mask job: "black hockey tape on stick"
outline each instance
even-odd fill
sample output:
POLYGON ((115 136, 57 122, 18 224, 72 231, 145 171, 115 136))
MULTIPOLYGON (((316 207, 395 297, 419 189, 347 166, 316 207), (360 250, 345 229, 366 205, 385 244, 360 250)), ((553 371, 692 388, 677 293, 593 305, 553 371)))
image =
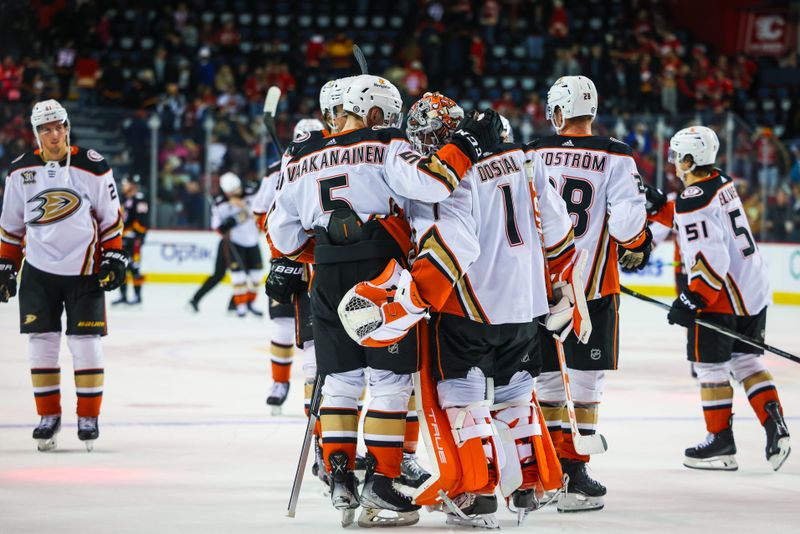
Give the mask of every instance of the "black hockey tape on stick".
MULTIPOLYGON (((324 381, 324 375, 317 374, 312 391, 309 408, 309 415, 307 425, 293 482, 288 506, 286 516, 294 519, 304 473, 306 469, 307 462, 313 438, 314 429, 319 416, 319 411, 322 395, 322 388, 324 381)), ((324 465, 319 468, 324 469, 324 465)))
POLYGON ((263 114, 263 121, 272 141, 279 155, 283 153, 283 149, 280 145, 275 125, 276 110, 281 96, 281 91, 279 87, 275 86, 271 86, 268 90, 265 99, 263 114))
POLYGON ((366 59, 363 52, 357 44, 353 44, 353 53, 360 69, 362 76, 368 74, 368 68, 366 59))
MULTIPOLYGON (((772 353, 790 360, 800 364, 800 357, 787 352, 767 344, 753 339, 734 331, 719 325, 714 324, 699 318, 695 319, 696 324, 718 332, 742 342, 772 353)), ((642 294, 624 286, 620 286, 621 292, 633 297, 658 306, 666 310, 670 310, 671 306, 653 298, 642 294)))

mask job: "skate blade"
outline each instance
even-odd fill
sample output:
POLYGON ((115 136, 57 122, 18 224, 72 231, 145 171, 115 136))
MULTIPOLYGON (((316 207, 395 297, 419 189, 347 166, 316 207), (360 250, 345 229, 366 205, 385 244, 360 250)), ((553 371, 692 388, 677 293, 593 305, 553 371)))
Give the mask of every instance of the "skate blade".
POLYGON ((574 513, 596 511, 602 510, 604 507, 603 497, 591 497, 576 493, 565 492, 559 499, 556 506, 559 513, 574 513))
POLYGON ((577 453, 581 455, 592 455, 601 454, 607 451, 608 447, 605 437, 601 434, 594 434, 592 435, 581 435, 579 439, 573 438, 573 444, 577 453))
POLYGON ((734 455, 719 455, 721 456, 711 457, 707 459, 698 459, 687 457, 685 457, 683 464, 684 466, 692 469, 705 470, 732 471, 738 470, 738 464, 735 459, 734 455))
POLYGON ((57 446, 57 441, 55 436, 48 439, 37 439, 37 450, 41 452, 46 452, 55 449, 57 446))
POLYGON ((350 526, 354 523, 355 519, 355 509, 351 508, 341 509, 341 526, 345 528, 350 526))
POLYGON ((92 452, 94 448, 94 440, 86 440, 84 442, 87 452, 92 452))
POLYGON ((358 526, 363 528, 384 527, 411 526, 419 522, 419 514, 417 511, 405 512, 397 512, 389 510, 374 508, 363 508, 358 519, 358 526), (392 515, 379 515, 382 513, 394 514, 392 515))
POLYGON ((448 512, 446 520, 446 525, 454 526, 480 528, 490 530, 495 530, 500 529, 500 524, 494 514, 487 514, 472 516, 466 516, 462 517, 448 512))
POLYGON ((787 436, 778 440, 779 452, 768 459, 774 471, 778 471, 786 461, 791 451, 790 438, 787 436))
POLYGON ((278 405, 271 405, 271 415, 274 416, 278 416, 282 415, 282 406, 278 405))
POLYGON ((530 512, 530 510, 524 509, 519 509, 516 511, 517 517, 517 526, 521 526, 527 517, 530 512))

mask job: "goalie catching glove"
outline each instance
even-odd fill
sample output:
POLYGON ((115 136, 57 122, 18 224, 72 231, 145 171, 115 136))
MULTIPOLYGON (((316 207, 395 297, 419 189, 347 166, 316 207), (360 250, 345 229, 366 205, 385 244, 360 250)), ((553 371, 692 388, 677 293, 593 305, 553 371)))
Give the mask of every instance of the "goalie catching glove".
POLYGON ((573 330, 580 343, 587 343, 592 331, 592 326, 584 293, 583 272, 588 258, 586 250, 582 250, 577 256, 573 264, 562 272, 551 277, 553 295, 549 313, 545 320, 545 327, 556 334, 563 343, 573 330))
POLYGON ((16 295, 17 291, 17 274, 14 262, 12 260, 5 258, 0 258, 0 302, 8 302, 8 300, 16 295))
POLYGON ((98 276, 99 286, 106 291, 111 291, 120 287, 125 280, 128 261, 128 257, 124 250, 117 249, 108 249, 103 251, 98 276))
POLYGON ((410 273, 395 260, 391 260, 381 274, 372 280, 358 283, 345 294, 338 307, 338 313, 344 328, 350 337, 360 345, 370 347, 385 347, 402 340, 413 326, 427 315, 428 304, 420 297, 410 273))

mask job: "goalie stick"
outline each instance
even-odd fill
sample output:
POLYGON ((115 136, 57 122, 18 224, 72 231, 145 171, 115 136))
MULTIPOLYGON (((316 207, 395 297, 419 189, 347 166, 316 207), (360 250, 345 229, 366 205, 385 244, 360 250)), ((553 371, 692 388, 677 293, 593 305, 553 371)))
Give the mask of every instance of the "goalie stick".
POLYGON ((283 151, 278 138, 275 123, 276 111, 281 95, 281 91, 279 87, 275 86, 271 86, 268 90, 265 99, 263 114, 263 122, 270 136, 272 142, 277 151, 279 156, 283 153, 283 151))
MULTIPOLYGON (((724 327, 704 320, 696 317, 695 322, 699 325, 709 329, 713 330, 742 342, 790 360, 800 364, 800 357, 754 339, 748 337, 724 327)), ((658 306, 666 310, 670 310, 671 306, 648 296, 644 295, 624 286, 620 286, 621 292, 633 297, 658 306)))
POLYGON ((357 63, 358 63, 362 75, 368 74, 367 62, 363 52, 357 44, 354 44, 352 49, 357 63))
MULTIPOLYGON (((317 374, 313 387, 310 401, 308 421, 292 486, 286 517, 294 518, 295 516, 300 490, 313 438, 314 431, 319 415, 319 411, 322 395, 322 387, 324 380, 323 375, 317 374)), ((326 467, 320 466, 321 470, 326 467)))

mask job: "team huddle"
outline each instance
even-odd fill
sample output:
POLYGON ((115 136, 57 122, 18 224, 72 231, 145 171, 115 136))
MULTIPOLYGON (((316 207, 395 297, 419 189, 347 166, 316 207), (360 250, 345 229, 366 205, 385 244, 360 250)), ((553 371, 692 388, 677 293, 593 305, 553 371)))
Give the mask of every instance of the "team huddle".
MULTIPOLYGON (((699 378, 708 439, 685 452, 687 468, 736 470, 730 375, 742 384, 767 436, 766 456, 775 471, 785 462, 791 448, 778 394, 758 350, 695 324, 697 316, 762 341, 771 297, 766 270, 730 178, 713 166, 719 145, 714 131, 698 125, 677 132, 670 141, 671 159, 686 188, 673 201, 641 180, 629 146, 611 137, 591 135, 599 99, 593 82, 584 76, 563 76, 549 89, 546 112, 556 133, 525 145, 515 142, 508 122, 491 109, 468 113, 444 94, 427 92, 404 116, 401 94, 390 82, 377 76, 363 75, 329 81, 319 93, 324 124, 308 119, 297 124, 292 142, 255 192, 230 173, 222 176, 214 211, 214 227, 235 237, 234 306, 241 316, 252 308, 261 268, 253 217, 264 230, 272 258, 265 288, 271 300, 273 386, 267 401, 277 413, 287 398, 294 347, 303 350, 306 408, 319 422, 314 430, 314 474, 324 482, 345 527, 356 520, 362 527, 414 525, 422 505, 445 513, 447 524, 497 529, 498 493, 521 523, 528 514, 553 502, 560 513, 602 510, 607 488, 589 474, 587 463, 608 447, 597 426, 607 372, 619 368, 619 272, 644 269, 654 245, 651 223, 674 229, 686 275, 667 318, 688 329, 687 354, 699 378), (421 436, 431 460, 430 474, 416 462, 416 444, 421 436), (361 410, 366 455, 357 453, 361 410)), ((67 114, 56 101, 45 101, 34 106, 31 122, 41 149, 16 160, 8 177, 1 223, 0 301, 15 296, 20 269, 20 331, 30 334, 29 357, 40 425, 33 433, 43 451, 52 447, 60 425, 58 350, 62 310, 66 307, 68 344, 75 360, 80 439, 96 440, 103 377, 100 336, 106 334, 103 292, 124 283, 129 255, 122 246, 122 220, 111 170, 98 153, 69 146, 67 114)))

